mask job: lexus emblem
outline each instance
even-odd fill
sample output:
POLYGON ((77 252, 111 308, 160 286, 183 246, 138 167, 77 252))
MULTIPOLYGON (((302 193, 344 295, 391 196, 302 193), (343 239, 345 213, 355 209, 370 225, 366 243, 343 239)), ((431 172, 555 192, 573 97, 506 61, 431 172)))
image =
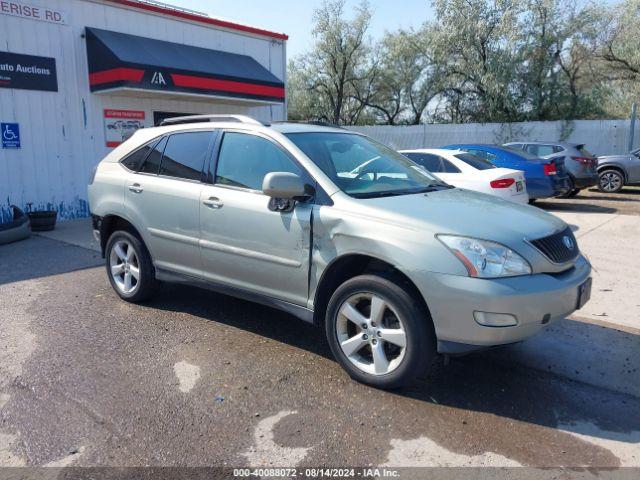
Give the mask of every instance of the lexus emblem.
POLYGON ((573 250, 574 248, 574 241, 568 236, 563 236, 562 240, 564 244, 569 250, 573 250))

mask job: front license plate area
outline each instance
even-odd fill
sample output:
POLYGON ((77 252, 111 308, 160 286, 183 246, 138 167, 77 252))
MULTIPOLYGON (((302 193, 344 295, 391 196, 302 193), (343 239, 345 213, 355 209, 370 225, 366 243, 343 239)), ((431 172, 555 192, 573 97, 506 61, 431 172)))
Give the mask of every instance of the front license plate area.
POLYGON ((516 191, 519 192, 523 191, 523 182, 519 181, 517 182, 516 183, 516 191))
POLYGON ((592 283, 592 278, 590 277, 582 284, 578 288, 578 296, 576 309, 581 309, 589 300, 591 295, 592 283))

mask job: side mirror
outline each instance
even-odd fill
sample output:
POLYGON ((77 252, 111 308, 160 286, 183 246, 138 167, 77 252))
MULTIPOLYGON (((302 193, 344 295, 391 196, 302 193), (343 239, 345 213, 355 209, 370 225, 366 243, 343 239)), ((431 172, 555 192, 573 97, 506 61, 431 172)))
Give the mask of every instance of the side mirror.
POLYGON ((272 198, 292 200, 301 199, 309 196, 308 188, 302 178, 294 173, 282 172, 270 172, 264 178, 262 188, 264 194, 272 198))

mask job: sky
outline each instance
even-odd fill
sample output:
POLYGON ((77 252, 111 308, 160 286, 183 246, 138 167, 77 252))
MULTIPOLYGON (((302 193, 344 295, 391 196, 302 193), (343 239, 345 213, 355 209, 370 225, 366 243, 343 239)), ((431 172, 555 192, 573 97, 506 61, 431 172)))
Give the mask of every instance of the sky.
MULTIPOLYGON (((312 29, 312 12, 320 4, 320 0, 273 0, 269 2, 262 0, 162 0, 166 3, 207 13, 214 17, 218 17, 260 27, 289 35, 287 46, 287 57, 292 58, 310 49, 313 42, 312 29)), ((380 38, 387 30, 392 31, 402 28, 418 27, 433 16, 429 0, 369 0, 373 13, 370 35, 375 39, 380 38)), ((359 4, 359 0, 346 0, 346 11, 353 13, 353 7, 359 4)))

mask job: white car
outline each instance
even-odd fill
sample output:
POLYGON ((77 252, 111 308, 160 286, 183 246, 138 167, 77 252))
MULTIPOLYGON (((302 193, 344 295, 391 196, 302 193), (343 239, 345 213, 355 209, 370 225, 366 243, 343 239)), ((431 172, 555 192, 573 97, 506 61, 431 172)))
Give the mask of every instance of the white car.
POLYGON ((500 197, 506 200, 525 204, 529 202, 525 179, 523 171, 497 167, 490 162, 461 150, 433 149, 416 149, 414 150, 403 150, 399 152, 408 157, 413 161, 438 177, 445 182, 456 187, 480 192, 500 197))

